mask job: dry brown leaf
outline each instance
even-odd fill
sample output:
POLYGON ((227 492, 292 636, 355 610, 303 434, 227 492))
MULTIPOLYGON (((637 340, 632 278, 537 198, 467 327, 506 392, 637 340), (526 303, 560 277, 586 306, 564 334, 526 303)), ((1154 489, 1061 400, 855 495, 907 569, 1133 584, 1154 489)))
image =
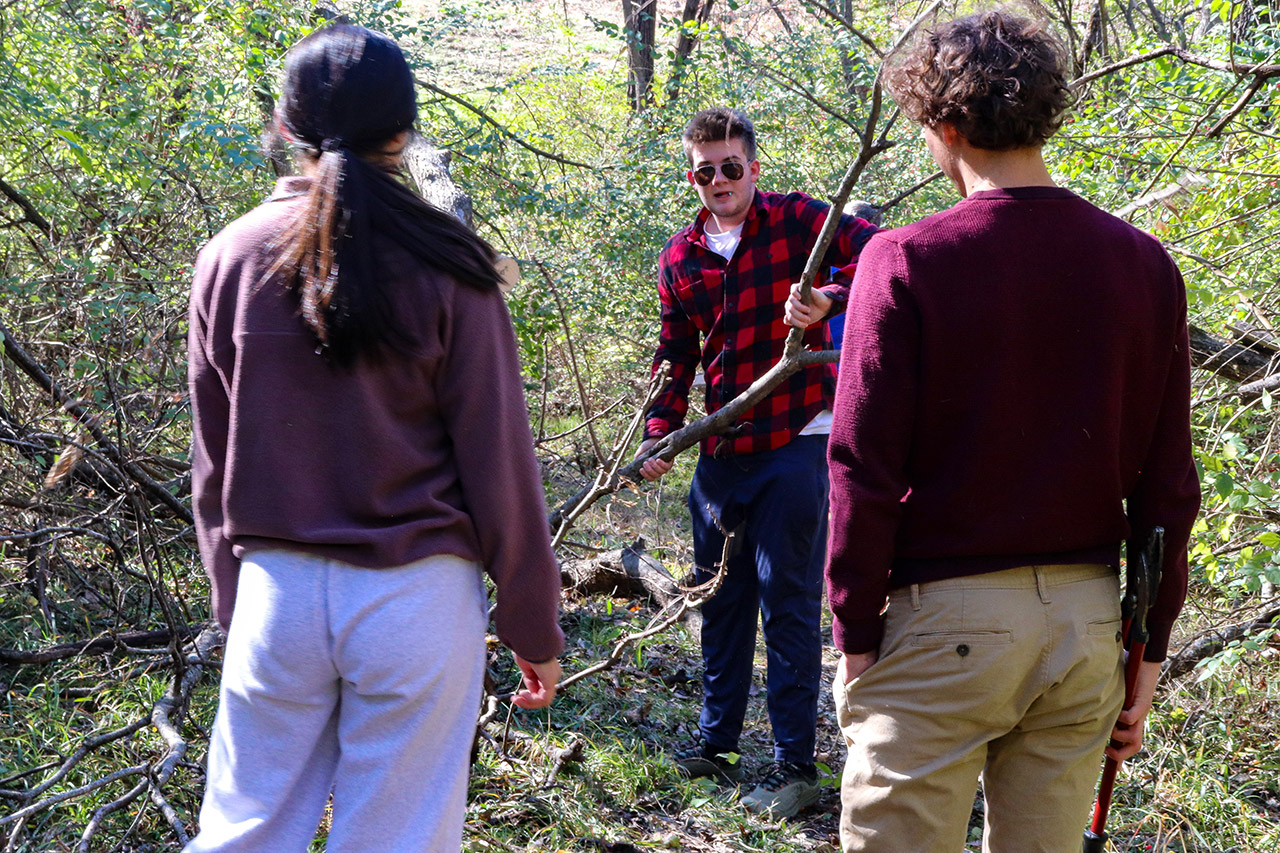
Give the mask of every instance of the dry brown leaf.
POLYGON ((43 489, 47 491, 54 489, 69 476, 83 458, 84 452, 82 448, 76 445, 68 445, 60 453, 46 475, 43 482, 43 489))

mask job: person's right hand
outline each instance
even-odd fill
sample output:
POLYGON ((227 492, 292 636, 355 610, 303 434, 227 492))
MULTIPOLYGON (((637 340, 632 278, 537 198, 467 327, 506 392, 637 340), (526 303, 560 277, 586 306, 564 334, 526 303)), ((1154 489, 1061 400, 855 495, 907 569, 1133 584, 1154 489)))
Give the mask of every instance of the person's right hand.
POLYGON ((1130 708, 1121 712, 1112 732, 1111 741, 1105 750, 1108 757, 1118 762, 1126 760, 1139 752, 1142 748, 1146 717, 1152 708, 1155 690, 1162 670, 1161 663, 1144 661, 1139 665, 1135 688, 1134 700, 1130 708))
POLYGON ((846 684, 858 677, 875 663, 878 658, 878 652, 871 652, 867 653, 843 653, 837 665, 838 683, 842 685, 846 684))
MULTIPOLYGON (((642 465, 640 473, 645 480, 652 481, 661 477, 673 468, 673 462, 660 459, 655 457, 648 460, 642 465)), ((652 438, 642 442, 634 458, 639 458, 647 454, 650 450, 660 439, 652 438)))
POLYGON ((556 657, 543 662, 532 663, 525 660, 517 654, 515 660, 522 673, 522 678, 525 686, 512 697, 513 704, 526 709, 538 709, 548 706, 553 701, 556 691, 556 686, 561 676, 561 665, 556 657))

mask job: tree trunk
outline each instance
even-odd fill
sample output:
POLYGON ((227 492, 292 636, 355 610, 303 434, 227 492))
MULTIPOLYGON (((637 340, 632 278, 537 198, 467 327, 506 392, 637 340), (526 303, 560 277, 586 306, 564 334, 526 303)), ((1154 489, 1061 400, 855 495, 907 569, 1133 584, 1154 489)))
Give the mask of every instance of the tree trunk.
MULTIPOLYGON (((842 50, 840 56, 842 76, 846 93, 849 97, 848 105, 852 106, 854 101, 858 96, 858 90, 852 51, 842 50)), ((836 10, 845 21, 853 21, 853 0, 837 0, 836 10)))
POLYGON ((697 31, 691 32, 689 25, 701 28, 709 19, 715 0, 686 0, 682 18, 682 25, 677 40, 671 72, 667 85, 668 104, 678 99, 680 89, 689 70, 691 57, 698 40, 697 31))
POLYGON ((418 134, 413 134, 403 153, 405 168, 419 194, 432 205, 454 216, 468 226, 473 226, 473 213, 472 200, 453 180, 450 173, 451 151, 436 148, 418 134))
POLYGON ((656 0, 622 0, 625 30, 628 47, 628 100, 633 110, 640 111, 653 105, 654 52, 656 35, 656 0))

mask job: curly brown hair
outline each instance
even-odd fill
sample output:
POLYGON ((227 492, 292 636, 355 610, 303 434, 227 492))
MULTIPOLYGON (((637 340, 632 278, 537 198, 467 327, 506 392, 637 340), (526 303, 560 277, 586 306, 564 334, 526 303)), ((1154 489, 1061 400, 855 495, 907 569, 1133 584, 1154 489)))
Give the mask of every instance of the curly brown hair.
POLYGON ((949 122, 974 148, 1001 151, 1041 145, 1059 129, 1072 97, 1065 80, 1067 52, 1061 41, 1041 24, 1004 10, 993 10, 946 22, 918 35, 911 47, 891 59, 886 82, 894 99, 908 116, 927 127, 949 122))
POLYGON ((756 142, 754 126, 748 117, 740 110, 724 107, 715 107, 700 111, 692 117, 682 135, 682 143, 687 160, 692 166, 692 146, 711 142, 741 139, 748 162, 756 158, 756 142))

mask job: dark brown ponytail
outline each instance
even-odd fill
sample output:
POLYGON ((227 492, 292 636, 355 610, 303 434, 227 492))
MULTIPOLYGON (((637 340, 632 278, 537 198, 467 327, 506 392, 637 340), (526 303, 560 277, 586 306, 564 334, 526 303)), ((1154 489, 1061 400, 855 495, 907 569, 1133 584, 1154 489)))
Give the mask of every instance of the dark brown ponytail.
POLYGON ((304 38, 288 54, 279 117, 284 129, 316 164, 310 187, 294 221, 276 247, 279 257, 272 271, 281 273, 299 300, 301 317, 327 356, 338 365, 350 365, 360 356, 377 356, 386 349, 403 352, 410 344, 394 309, 387 280, 373 245, 373 235, 381 234, 398 243, 426 266, 469 286, 485 289, 498 286, 492 248, 465 225, 429 204, 374 161, 390 141, 413 125, 416 115, 416 92, 411 72, 398 46, 390 38, 358 26, 335 23, 304 38))

